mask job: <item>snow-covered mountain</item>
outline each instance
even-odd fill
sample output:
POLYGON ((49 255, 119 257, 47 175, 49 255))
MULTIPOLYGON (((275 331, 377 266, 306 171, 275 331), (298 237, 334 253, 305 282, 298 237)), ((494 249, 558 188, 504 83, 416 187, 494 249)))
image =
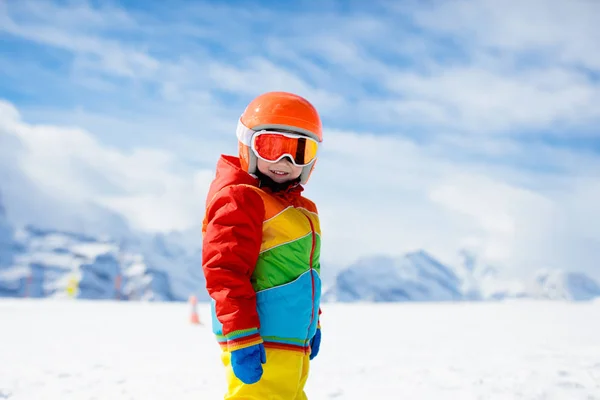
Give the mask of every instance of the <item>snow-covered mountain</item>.
POLYGON ((324 294, 324 301, 339 301, 343 302, 364 301, 384 302, 407 301, 444 301, 459 300, 463 298, 461 290, 461 281, 453 271, 436 260, 424 251, 419 251, 396 258, 381 256, 363 258, 338 274, 335 285, 324 294))
MULTIPOLYGON (((15 229, 9 221, 3 202, 0 196, 0 296, 21 297, 71 297, 75 298, 165 301, 184 301, 192 294, 202 301, 208 300, 201 265, 201 233, 199 229, 165 234, 128 234, 113 236, 101 236, 60 229, 50 229, 31 226, 15 229)), ((423 250, 399 257, 377 256, 363 258, 346 268, 324 266, 324 301, 354 302, 359 301, 386 302, 409 301, 489 301, 513 298, 525 298, 577 301, 600 297, 600 285, 586 274, 561 271, 542 271, 528 281, 516 280, 502 275, 501 269, 481 262, 473 253, 462 251, 462 262, 452 266, 445 265, 423 250)))
POLYGON ((474 254, 464 250, 460 252, 464 261, 456 269, 463 282, 463 292, 467 298, 478 298, 482 300, 500 300, 514 298, 524 298, 580 301, 589 300, 600 296, 600 285, 592 278, 584 273, 559 270, 538 270, 532 277, 519 280, 503 275, 499 268, 482 263, 474 254))
POLYGON ((531 292, 537 298, 556 300, 585 301, 600 297, 600 285, 590 277, 582 273, 554 270, 550 271, 546 270, 541 270, 536 274, 531 292))
POLYGON ((151 265, 154 270, 168 276, 170 288, 175 298, 186 299, 193 293, 200 301, 210 299, 205 289, 205 281, 201 265, 201 243, 202 239, 201 232, 193 230, 183 232, 174 232, 166 234, 139 235, 133 240, 122 242, 122 247, 129 252, 143 255, 144 261, 147 265, 151 265))
POLYGON ((94 237, 70 232, 46 230, 32 227, 27 227, 17 231, 13 241, 18 245, 13 247, 12 264, 0 270, 0 296, 23 297, 69 297, 91 299, 149 300, 159 301, 186 300, 191 293, 201 297, 203 293, 203 282, 194 274, 186 274, 191 262, 186 253, 178 253, 169 250, 169 244, 150 246, 139 252, 141 248, 132 245, 126 246, 109 238, 94 237))
POLYGON ((520 280, 504 276, 498 268, 481 263, 475 255, 466 251, 461 251, 462 263, 455 266, 447 266, 438 261, 425 251, 419 251, 395 258, 384 256, 375 256, 361 259, 339 273, 333 286, 324 293, 323 301, 352 302, 458 301, 495 301, 518 298, 543 299, 578 301, 600 298, 600 285, 590 277, 582 273, 569 272, 556 270, 539 272, 532 283, 528 280, 520 280))

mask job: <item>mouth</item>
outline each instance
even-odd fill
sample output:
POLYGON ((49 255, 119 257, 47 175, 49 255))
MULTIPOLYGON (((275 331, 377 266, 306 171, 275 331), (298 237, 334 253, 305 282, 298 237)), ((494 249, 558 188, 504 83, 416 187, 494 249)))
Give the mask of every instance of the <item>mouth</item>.
POLYGON ((269 171, 275 175, 280 176, 284 176, 289 174, 289 173, 284 171, 278 170, 271 170, 269 171))

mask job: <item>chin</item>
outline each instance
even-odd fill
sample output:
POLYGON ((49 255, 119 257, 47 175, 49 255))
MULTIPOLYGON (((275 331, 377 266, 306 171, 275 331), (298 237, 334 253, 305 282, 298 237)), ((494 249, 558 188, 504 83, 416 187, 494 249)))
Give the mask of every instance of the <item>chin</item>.
POLYGON ((283 183, 294 180, 295 179, 293 176, 289 175, 285 176, 281 176, 272 174, 267 175, 274 181, 278 183, 283 183))
POLYGON ((274 176, 276 177, 271 177, 272 180, 278 183, 284 183, 289 181, 291 180, 293 180, 288 177, 284 177, 274 176))

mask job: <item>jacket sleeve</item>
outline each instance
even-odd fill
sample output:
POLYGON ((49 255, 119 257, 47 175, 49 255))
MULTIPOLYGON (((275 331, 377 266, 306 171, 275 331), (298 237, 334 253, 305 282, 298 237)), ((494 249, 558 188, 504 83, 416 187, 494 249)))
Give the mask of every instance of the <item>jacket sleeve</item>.
POLYGON ((215 196, 207 207, 205 232, 203 238, 202 263, 208 293, 215 302, 216 316, 222 326, 222 337, 218 338, 222 345, 226 345, 227 349, 231 351, 262 343, 262 339, 259 334, 260 323, 256 306, 256 294, 250 280, 258 258, 262 240, 262 227, 264 216, 264 205, 260 195, 250 188, 239 186, 224 188, 215 196))

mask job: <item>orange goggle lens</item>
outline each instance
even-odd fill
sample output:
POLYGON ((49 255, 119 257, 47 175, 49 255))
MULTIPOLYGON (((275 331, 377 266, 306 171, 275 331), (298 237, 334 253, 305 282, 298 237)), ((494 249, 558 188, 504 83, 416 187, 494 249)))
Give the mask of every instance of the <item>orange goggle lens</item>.
POLYGON ((252 148, 256 155, 262 159, 269 162, 276 162, 288 155, 296 166, 305 166, 309 164, 316 158, 318 147, 318 143, 314 139, 301 135, 276 132, 259 132, 253 137, 252 148))

